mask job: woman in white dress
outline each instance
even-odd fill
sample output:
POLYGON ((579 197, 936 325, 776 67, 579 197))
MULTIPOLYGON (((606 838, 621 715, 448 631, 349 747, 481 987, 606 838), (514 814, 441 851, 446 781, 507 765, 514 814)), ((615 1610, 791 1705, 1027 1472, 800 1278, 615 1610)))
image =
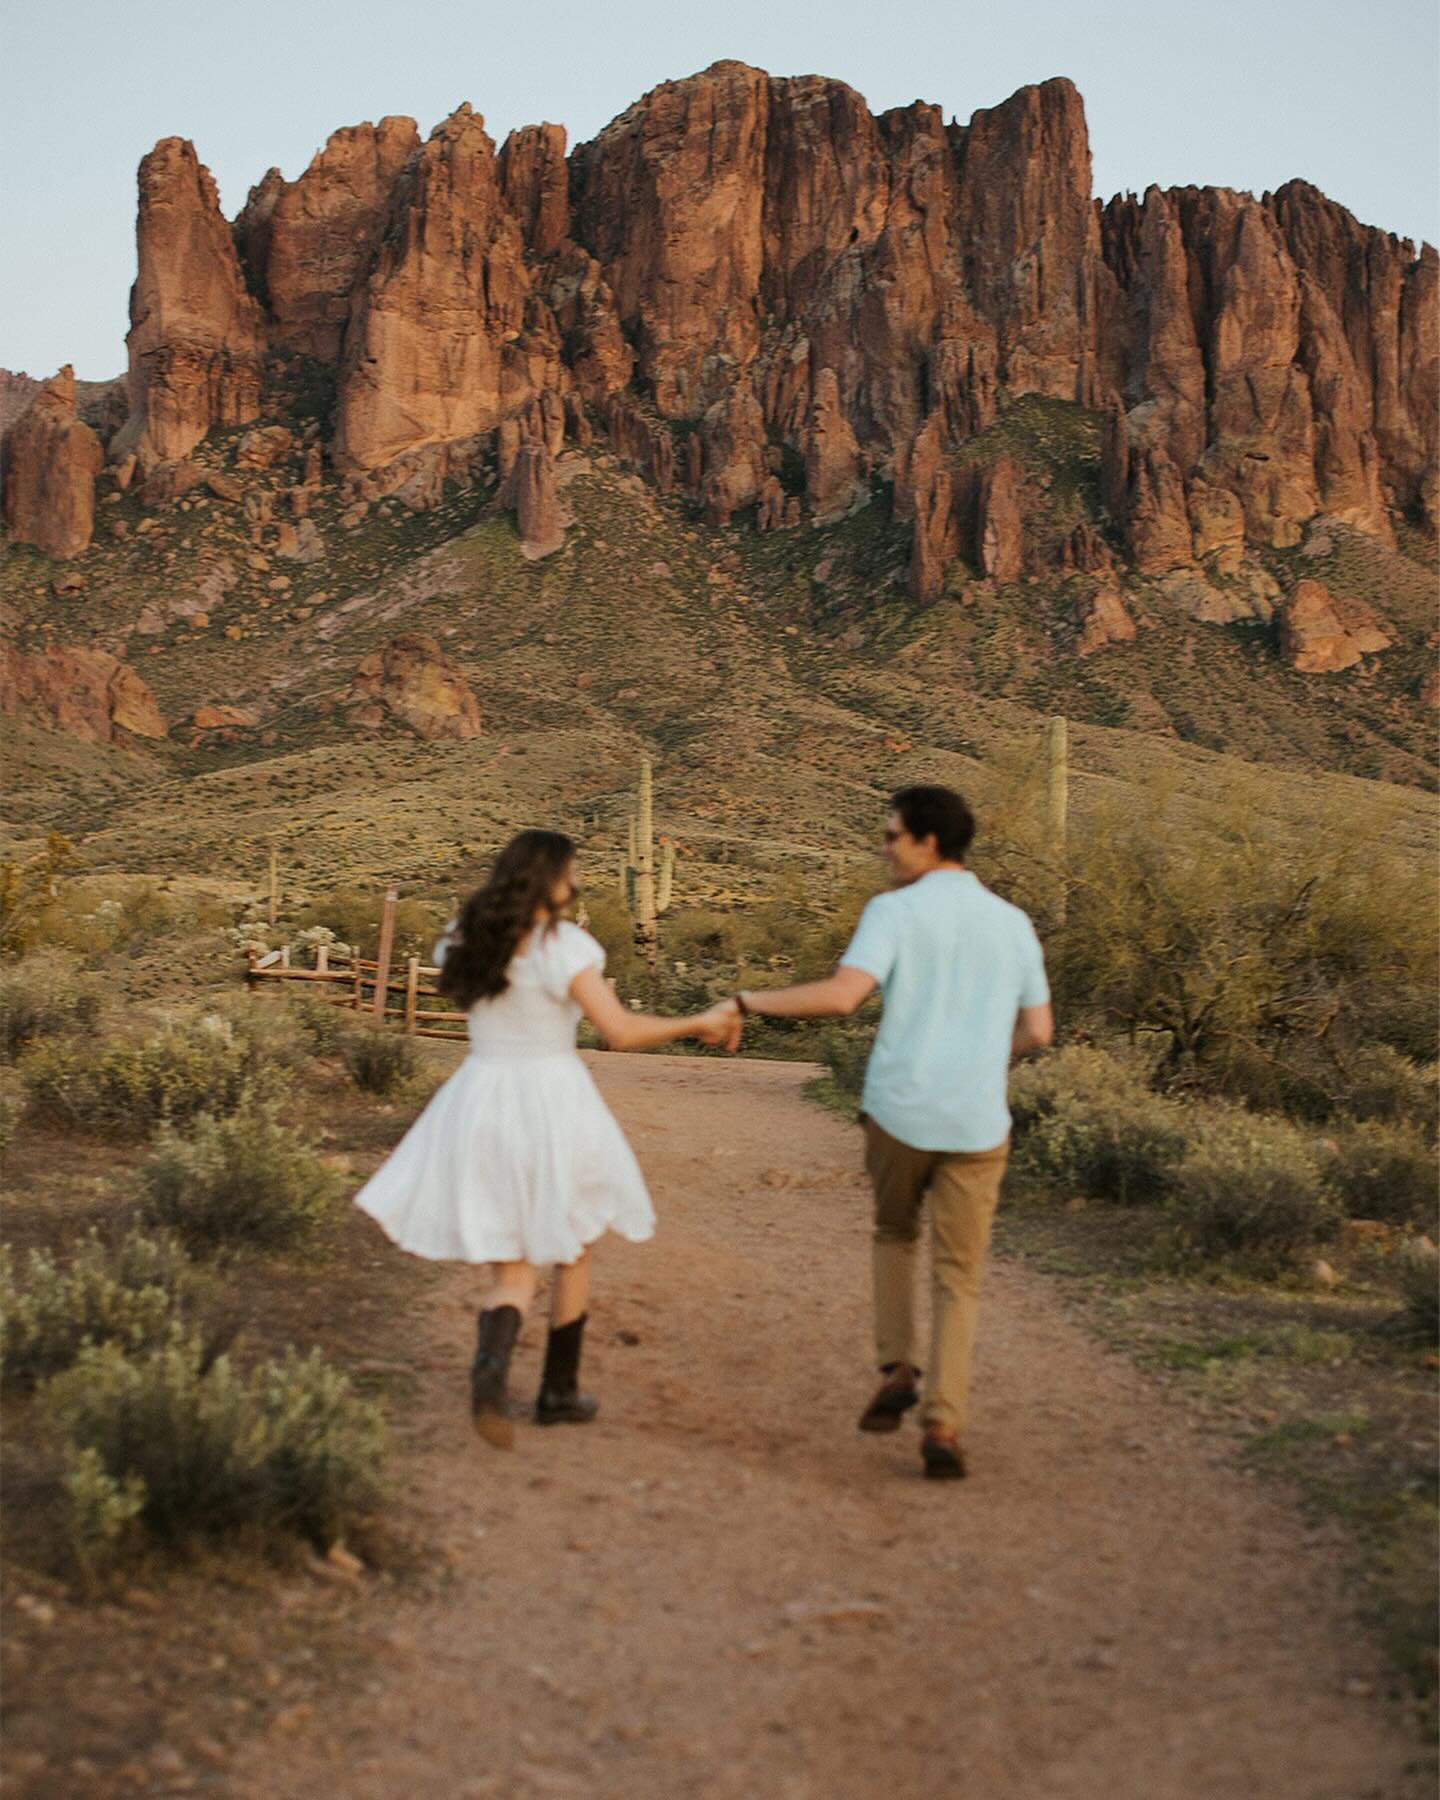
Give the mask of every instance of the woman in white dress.
POLYGON ((592 936, 561 916, 579 894, 573 841, 558 832, 527 829, 513 838, 436 947, 439 987, 468 1012, 469 1055, 435 1095, 396 1150, 356 1198, 402 1249, 424 1257, 490 1264, 495 1280, 481 1313, 470 1384, 473 1423, 485 1441, 508 1449, 514 1440, 507 1395, 510 1357, 543 1266, 554 1265, 550 1326, 535 1419, 541 1424, 589 1422, 598 1405, 579 1391, 578 1376, 589 1283, 588 1247, 608 1228, 635 1242, 651 1237, 655 1218, 643 1177, 625 1138, 575 1050, 575 1031, 582 1013, 614 1049, 639 1049, 693 1036, 707 1043, 734 1043, 739 1013, 730 1000, 700 1014, 671 1019, 628 1011, 602 977, 606 952, 592 936))

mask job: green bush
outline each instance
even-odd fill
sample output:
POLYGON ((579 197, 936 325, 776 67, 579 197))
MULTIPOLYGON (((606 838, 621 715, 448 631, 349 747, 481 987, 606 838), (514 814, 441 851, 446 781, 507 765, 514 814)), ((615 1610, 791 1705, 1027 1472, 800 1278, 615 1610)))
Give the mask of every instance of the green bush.
POLYGON ((848 1022, 826 1028, 821 1041, 821 1059, 827 1067, 836 1086, 844 1093, 858 1097, 863 1089, 865 1074, 875 1034, 873 1027, 859 1027, 848 1022))
POLYGON ((272 991, 255 993, 237 992, 220 996, 209 1003, 200 1021, 213 1030, 223 1030, 240 1045, 248 1083, 253 1087, 281 1087, 285 1076, 304 1073, 314 1053, 311 1034, 296 1005, 272 991))
POLYGON ((296 1133, 280 1122, 271 1103, 254 1103, 224 1117, 202 1114, 186 1127, 162 1126, 157 1147, 141 1168, 144 1217, 173 1230, 192 1250, 205 1251, 242 1244, 268 1249, 289 1248, 310 1239, 331 1206, 338 1186, 336 1175, 296 1133))
POLYGON ((81 975, 75 958, 60 950, 36 950, 17 962, 0 968, 0 1057, 10 1061, 28 1044, 41 1038, 94 1027, 101 1010, 100 994, 94 982, 81 975))
POLYGON ((1010 1100, 1016 1172, 1062 1192, 1125 1204, 1164 1202, 1170 1191, 1176 1170, 1190 1148, 1194 1127, 1191 1109, 1151 1091, 1144 1080, 1142 1066, 1089 1046, 1072 1046, 1017 1068, 1011 1078, 1010 1100))
POLYGON ((311 1054, 320 1057, 337 1056, 352 1026, 353 1015, 347 1007, 323 1000, 313 994, 288 1003, 287 1009, 307 1041, 311 1054))
POLYGON ((194 1275, 179 1243, 166 1235, 133 1228, 122 1237, 108 1243, 93 1229, 63 1265, 46 1250, 30 1250, 23 1269, 17 1271, 9 1247, 0 1249, 0 1353, 6 1386, 28 1386, 72 1364, 85 1343, 113 1342, 128 1351, 140 1350, 165 1340, 179 1319, 192 1311, 196 1292, 194 1275))
POLYGON ((1172 1210, 1182 1251, 1209 1260, 1242 1262, 1265 1274, 1281 1271, 1300 1253, 1323 1241, 1338 1225, 1338 1212, 1310 1142, 1298 1129, 1281 1120, 1219 1109, 1207 1112, 1194 1149, 1175 1174, 1172 1210))
POLYGON ((1414 1242, 1404 1248, 1400 1254, 1398 1269, 1403 1307, 1402 1322, 1407 1334, 1432 1344, 1440 1338, 1440 1259, 1432 1245, 1414 1242))
POLYGON ((392 1093, 412 1077, 417 1065, 412 1039, 377 1025, 355 1027, 341 1041, 340 1051, 345 1067, 358 1086, 367 1092, 382 1096, 392 1093))
POLYGON ((199 1339, 178 1335, 159 1347, 130 1357, 115 1344, 86 1346, 72 1367, 54 1377, 39 1391, 40 1414, 60 1433, 70 1462, 71 1532, 78 1553, 87 1555, 116 1530, 116 1514, 134 1516, 154 1539, 167 1545, 237 1533, 298 1536, 320 1543, 331 1541, 378 1500, 384 1434, 378 1409, 352 1395, 347 1379, 315 1352, 303 1357, 294 1351, 245 1375, 225 1356, 211 1357, 199 1339))
POLYGON ((1342 1133, 1325 1173, 1347 1216, 1411 1226, 1428 1233, 1437 1231, 1437 1202, 1440 1198, 1435 1153, 1415 1127, 1368 1119, 1342 1133))
POLYGON ((1440 1065, 1417 1063, 1384 1043, 1365 1045, 1349 1059, 1343 1104, 1345 1111, 1358 1120, 1381 1120, 1409 1124, 1434 1142, 1440 1110, 1440 1065))
POLYGON ((279 1083, 278 1071, 264 1069, 249 1046, 223 1018, 213 1015, 172 1026, 143 1041, 108 1045, 59 1041, 38 1043, 21 1061, 30 1114, 42 1121, 86 1132, 121 1135, 146 1135, 165 1119, 176 1123, 205 1112, 221 1114, 233 1111, 250 1090, 272 1091, 279 1083))

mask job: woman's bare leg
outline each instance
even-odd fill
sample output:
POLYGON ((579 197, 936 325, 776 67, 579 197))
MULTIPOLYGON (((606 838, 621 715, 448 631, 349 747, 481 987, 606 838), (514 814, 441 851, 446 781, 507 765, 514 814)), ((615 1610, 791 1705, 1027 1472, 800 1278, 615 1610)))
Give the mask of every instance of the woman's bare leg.
POLYGON ((550 1326, 555 1329, 571 1323, 584 1315, 587 1309, 590 1278, 590 1257, 587 1249, 571 1265, 557 1265, 553 1271, 550 1326))
POLYGON ((495 1278, 494 1283, 485 1298, 485 1310, 489 1311, 505 1305, 512 1306, 524 1316, 533 1303, 538 1281, 538 1271, 535 1265, 523 1261, 494 1263, 490 1265, 495 1278))

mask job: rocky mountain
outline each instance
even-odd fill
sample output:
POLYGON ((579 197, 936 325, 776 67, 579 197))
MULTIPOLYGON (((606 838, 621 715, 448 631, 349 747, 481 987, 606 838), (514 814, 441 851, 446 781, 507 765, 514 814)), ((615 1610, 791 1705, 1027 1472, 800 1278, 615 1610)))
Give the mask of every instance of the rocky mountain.
MULTIPOLYGON (((107 600, 106 651, 159 650, 164 632, 250 634, 261 609, 308 592, 295 626, 337 597, 336 539, 401 510, 454 523, 512 511, 526 560, 555 559, 572 522, 563 491, 577 456, 615 458, 701 530, 776 541, 766 567, 791 569, 814 534, 838 534, 815 565, 813 621, 865 637, 891 606, 969 608, 972 637, 991 597, 1040 628, 1052 656, 1140 658, 1151 628, 1209 626, 1248 632, 1246 653, 1308 675, 1348 674, 1411 746, 1427 699, 1427 584, 1437 522, 1440 350, 1436 254, 1364 225, 1302 181, 1263 196, 1196 187, 1095 201, 1083 103, 1068 80, 1029 87, 960 126, 926 103, 874 115, 850 87, 818 77, 780 79, 729 61, 654 90, 582 146, 549 123, 514 131, 499 149, 467 105, 422 139, 408 118, 338 130, 295 182, 269 172, 232 223, 190 143, 165 139, 142 161, 124 419, 79 402, 68 370, 39 388, 9 377, 5 407, 28 401, 0 450, 5 531, 13 542, 81 565, 107 600), (179 575, 174 510, 212 505, 231 516, 176 592, 140 594, 139 570, 179 575)), ((21 610, 30 654, 68 629, 35 613, 44 575, 21 610)), ((219 696, 194 692, 166 703, 175 718, 219 696)), ((374 680, 409 679, 410 662, 381 659, 374 680)), ((392 632, 429 628, 391 608, 392 632)))

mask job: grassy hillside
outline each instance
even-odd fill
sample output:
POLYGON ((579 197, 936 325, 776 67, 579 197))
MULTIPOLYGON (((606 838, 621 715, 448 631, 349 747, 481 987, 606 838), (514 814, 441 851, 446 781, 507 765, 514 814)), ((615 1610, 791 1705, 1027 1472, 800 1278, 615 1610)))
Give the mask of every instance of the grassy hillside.
MULTIPOLYGON (((304 889, 350 879, 445 885, 515 823, 545 818, 577 832, 603 869, 619 854, 638 752, 655 754, 662 824, 681 839, 681 892, 695 900, 740 898, 792 865, 824 878, 865 854, 884 795, 901 782, 942 778, 974 792, 983 809, 1005 804, 1054 710, 1071 717, 1074 823, 1131 792, 1165 795, 1177 823, 1246 772, 1248 802, 1282 829, 1301 828, 1314 806, 1353 808, 1359 827, 1420 848, 1434 841, 1429 724, 1416 694, 1429 659, 1422 628, 1431 577, 1419 564, 1338 529, 1276 559, 1371 598, 1406 629, 1406 646, 1342 676, 1298 676, 1282 663, 1268 624, 1197 625, 1156 582, 1122 578, 1140 637, 1079 661, 1073 651, 1077 598, 1095 578, 1044 575, 1001 588, 957 570, 941 603, 921 609, 906 594, 907 531, 891 521, 888 493, 834 527, 757 535, 746 521, 711 530, 597 449, 562 459, 563 500, 574 518, 560 553, 530 563, 485 483, 420 516, 387 499, 347 530, 336 486, 316 489, 311 512, 327 551, 306 565, 276 556, 273 527, 248 526, 239 506, 202 495, 147 513, 133 488, 100 508, 129 531, 62 570, 28 549, 6 553, 0 591, 21 647, 93 641, 126 657, 153 688, 172 730, 168 741, 125 749, 89 746, 9 723, 7 831, 14 844, 56 827, 81 840, 90 867, 256 878, 272 835, 284 839, 287 875, 304 889), (358 730, 334 706, 362 656, 402 629, 433 634, 473 684, 487 728, 478 741, 426 744, 397 726, 358 730), (199 703, 252 706, 261 723, 228 743, 197 742, 182 722, 199 703), (77 572, 84 591, 56 595, 53 578, 77 572)), ((1035 499, 1027 528, 1042 533, 1095 514, 1095 418, 1076 408, 1032 399, 1017 406, 966 454, 1018 456, 1035 499)), ((214 433, 196 456, 229 467, 237 433, 214 433)), ((278 492, 291 476, 246 475, 278 492)))

